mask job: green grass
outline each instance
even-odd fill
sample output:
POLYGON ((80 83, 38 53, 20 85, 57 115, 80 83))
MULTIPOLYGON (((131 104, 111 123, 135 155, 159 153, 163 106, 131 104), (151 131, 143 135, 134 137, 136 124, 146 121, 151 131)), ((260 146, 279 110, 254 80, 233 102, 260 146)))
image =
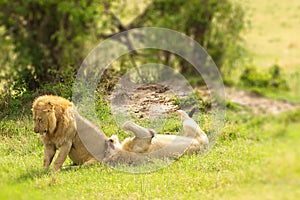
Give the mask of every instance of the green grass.
MULTIPOLYGON (((184 157, 165 168, 150 173, 134 174, 117 171, 108 166, 100 164, 92 166, 63 170, 56 174, 52 174, 42 170, 43 148, 38 136, 32 133, 32 124, 30 119, 22 119, 18 121, 1 121, 0 126, 1 133, 0 152, 0 189, 0 199, 140 199, 197 199, 201 198, 206 199, 295 199, 300 195, 298 188, 300 181, 300 163, 296 161, 300 154, 300 139, 298 135, 300 128, 300 111, 292 112, 275 117, 269 116, 257 117, 246 114, 241 115, 233 111, 228 111, 225 125, 217 143, 208 155, 201 157, 197 155, 184 157)), ((66 164, 71 164, 69 159, 66 164)))
MULTIPOLYGON (((256 66, 259 72, 266 74, 269 68, 276 64, 282 69, 284 79, 286 80, 290 90, 286 91, 271 90, 264 88, 251 88, 258 91, 265 96, 275 99, 282 99, 295 102, 299 102, 300 96, 299 83, 300 85, 300 59, 299 55, 300 47, 299 39, 300 31, 300 1, 296 0, 291 0, 287 3, 279 0, 270 0, 266 1, 254 0, 250 1, 244 0, 240 1, 232 0, 241 3, 244 7, 246 11, 246 19, 250 22, 248 27, 243 34, 246 48, 251 55, 250 55, 246 64, 256 66)), ((232 72, 233 76, 228 78, 233 80, 233 82, 237 82, 244 67, 241 66, 232 72)), ((225 76, 224 79, 228 79, 225 76)))
POLYGON ((247 5, 248 17, 251 21, 251 26, 249 30, 245 35, 245 37, 249 50, 253 52, 255 64, 260 67, 269 67, 276 63, 283 67, 288 72, 295 71, 295 69, 299 69, 300 63, 300 59, 298 55, 300 45, 299 41, 300 27, 299 19, 300 15, 300 2, 297 0, 291 0, 287 3, 279 0, 271 0, 267 1, 254 0, 250 1, 241 1, 247 5))

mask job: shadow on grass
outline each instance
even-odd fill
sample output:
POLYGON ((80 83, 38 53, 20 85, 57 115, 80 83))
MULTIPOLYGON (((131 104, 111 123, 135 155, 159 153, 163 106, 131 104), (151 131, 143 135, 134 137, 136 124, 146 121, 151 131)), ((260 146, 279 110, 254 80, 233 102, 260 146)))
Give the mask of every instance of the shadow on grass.
POLYGON ((41 169, 43 168, 37 169, 28 169, 21 174, 20 176, 15 178, 14 182, 16 183, 20 183, 25 182, 29 180, 33 180, 39 178, 46 177, 50 177, 53 175, 61 173, 64 173, 77 171, 81 169, 85 169, 89 168, 94 167, 98 168, 102 170, 104 169, 104 166, 99 163, 95 163, 87 166, 81 165, 74 165, 72 164, 63 166, 62 169, 57 172, 52 172, 50 168, 50 170, 41 169))
POLYGON ((71 171, 75 171, 81 168, 82 168, 82 166, 72 165, 64 165, 61 170, 57 172, 52 172, 50 168, 50 170, 46 170, 41 168, 39 169, 28 169, 18 177, 15 179, 17 183, 18 182, 23 182, 28 180, 32 180, 36 178, 40 178, 44 176, 49 176, 53 175, 57 173, 61 173, 71 171))
POLYGON ((28 171, 28 169, 18 177, 15 180, 16 183, 20 183, 25 182, 29 180, 32 180, 36 178, 40 178, 46 175, 50 175, 51 173, 51 171, 50 170, 38 169, 29 169, 28 171))

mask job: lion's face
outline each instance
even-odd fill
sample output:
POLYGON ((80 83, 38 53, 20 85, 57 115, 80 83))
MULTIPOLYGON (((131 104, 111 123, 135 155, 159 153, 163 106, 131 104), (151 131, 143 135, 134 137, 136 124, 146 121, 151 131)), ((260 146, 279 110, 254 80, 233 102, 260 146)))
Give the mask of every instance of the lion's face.
POLYGON ((53 133, 56 127, 56 120, 54 107, 51 105, 49 105, 49 107, 45 109, 41 109, 33 108, 33 114, 34 128, 34 132, 42 134, 53 133))

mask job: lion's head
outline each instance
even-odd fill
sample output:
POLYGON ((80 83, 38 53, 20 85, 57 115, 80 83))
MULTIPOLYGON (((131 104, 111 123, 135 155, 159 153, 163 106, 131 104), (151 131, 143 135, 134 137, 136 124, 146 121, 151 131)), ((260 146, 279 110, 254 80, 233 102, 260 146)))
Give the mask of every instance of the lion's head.
POLYGON ((42 134, 53 133, 56 127, 57 120, 55 114, 55 110, 54 106, 51 102, 35 101, 32 108, 34 124, 34 132, 42 134))

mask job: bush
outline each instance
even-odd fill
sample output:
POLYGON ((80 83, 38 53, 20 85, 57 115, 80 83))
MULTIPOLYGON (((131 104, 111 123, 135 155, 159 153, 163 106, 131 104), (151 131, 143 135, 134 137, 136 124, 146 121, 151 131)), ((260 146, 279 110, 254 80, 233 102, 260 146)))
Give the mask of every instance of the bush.
MULTIPOLYGON (((144 15, 136 20, 136 24, 143 26, 154 26, 168 28, 182 32, 194 39, 207 50, 221 71, 230 71, 236 60, 241 58, 244 51, 241 45, 241 40, 240 33, 244 28, 245 23, 244 18, 244 10, 238 3, 227 0, 191 0, 187 1, 183 0, 155 0, 149 5, 144 14, 144 15), (223 70, 222 67, 226 65, 229 69, 223 70)), ((181 72, 193 74, 192 69, 187 62, 179 59, 181 70, 181 72)), ((165 61, 170 59, 161 59, 165 61)))
POLYGON ((90 31, 96 25, 95 16, 100 7, 95 5, 95 1, 59 1, 57 0, 51 1, 29 0, 27 1, 1 1, 0 6, 0 25, 6 29, 5 38, 12 43, 15 59, 11 59, 10 64, 10 75, 15 75, 16 80, 21 80, 26 83, 27 89, 32 90, 39 88, 42 84, 57 81, 56 77, 56 73, 60 73, 69 67, 78 65, 82 60, 83 56, 83 48, 90 31))
MULTIPOLYGON (((137 27, 155 26, 173 29, 182 32, 194 39, 206 49, 220 68, 225 63, 229 65, 239 58, 241 47, 239 41, 239 35, 244 26, 244 10, 238 4, 228 0, 192 0, 188 1, 182 0, 159 0, 147 1, 145 10, 141 13, 135 15, 134 20, 125 26, 114 12, 113 7, 127 6, 124 2, 118 1, 107 1, 100 3, 94 0, 82 0, 78 1, 56 0, 46 1, 38 0, 14 1, 2 0, 0 4, 0 41, 2 45, 0 49, 4 52, 0 60, 0 65, 5 60, 5 66, 0 71, 0 110, 5 112, 18 109, 30 102, 39 94, 54 94, 69 98, 71 94, 74 75, 86 53, 87 46, 95 40, 105 39, 115 34, 137 27)), ((125 58, 129 67, 134 67, 139 63, 152 61, 156 63, 162 63, 180 70, 188 77, 194 76, 195 72, 189 63, 178 56, 158 50, 144 50, 141 52, 132 52, 136 61, 127 61, 132 59, 125 58)), ((112 89, 116 81, 114 80, 103 81, 107 93, 112 89)), ((191 82, 195 84, 205 84, 197 75, 191 82)), ((119 75, 123 73, 124 69, 121 61, 119 75)), ((112 76, 106 73, 105 78, 109 78, 112 76)))
POLYGON ((240 82, 242 86, 249 87, 267 88, 274 89, 278 89, 285 90, 289 89, 289 88, 286 81, 282 76, 281 70, 279 66, 276 64, 271 67, 267 73, 264 73, 258 72, 256 67, 254 66, 249 66, 245 68, 240 77, 240 82))

